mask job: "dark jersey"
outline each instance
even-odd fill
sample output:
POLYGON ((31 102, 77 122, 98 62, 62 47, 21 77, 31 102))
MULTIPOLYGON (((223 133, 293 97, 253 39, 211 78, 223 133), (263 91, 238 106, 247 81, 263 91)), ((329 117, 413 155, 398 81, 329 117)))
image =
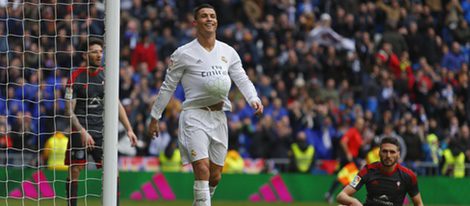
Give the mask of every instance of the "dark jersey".
POLYGON ((386 173, 381 170, 383 166, 379 161, 365 166, 354 179, 350 184, 354 189, 359 190, 364 185, 366 185, 367 193, 367 197, 364 206, 392 206, 403 205, 404 199, 407 193, 412 197, 418 194, 419 192, 416 175, 410 170, 398 164, 393 172, 386 173))
POLYGON ((76 99, 76 104, 74 112, 82 126, 89 130, 93 130, 101 132, 104 126, 103 118, 104 104, 104 69, 101 67, 94 71, 89 71, 86 67, 81 67, 74 70, 71 77, 68 81, 67 87, 72 89, 72 93, 66 93, 66 99, 76 99))

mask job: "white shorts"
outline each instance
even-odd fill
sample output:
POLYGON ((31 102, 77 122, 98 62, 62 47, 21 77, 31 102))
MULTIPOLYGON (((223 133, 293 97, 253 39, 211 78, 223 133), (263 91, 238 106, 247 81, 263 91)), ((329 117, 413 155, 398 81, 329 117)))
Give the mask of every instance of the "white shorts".
POLYGON ((208 158, 212 162, 223 167, 226 156, 228 147, 228 132, 227 119, 224 111, 208 111, 201 109, 188 109, 190 110, 185 110, 181 113, 179 121, 179 130, 178 141, 183 164, 187 164, 201 159, 208 158))

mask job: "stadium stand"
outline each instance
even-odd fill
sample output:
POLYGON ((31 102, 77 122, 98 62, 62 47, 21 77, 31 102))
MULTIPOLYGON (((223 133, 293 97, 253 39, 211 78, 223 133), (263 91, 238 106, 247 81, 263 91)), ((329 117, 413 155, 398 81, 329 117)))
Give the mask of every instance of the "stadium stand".
MULTIPOLYGON (((290 172, 291 146, 300 134, 306 136, 307 143, 315 147, 315 171, 323 168, 322 163, 339 158, 339 140, 359 116, 365 119, 365 126, 362 132, 363 143, 361 157, 365 158, 368 151, 373 148, 374 139, 387 132, 403 139, 408 150, 402 162, 420 174, 453 174, 441 170, 440 166, 452 164, 442 156, 464 154, 467 167, 470 162, 470 88, 469 82, 470 40, 470 0, 363 0, 357 1, 311 0, 293 1, 283 0, 261 1, 250 0, 244 1, 210 1, 220 12, 218 38, 230 44, 239 52, 248 75, 253 80, 266 108, 265 115, 260 118, 254 117, 251 108, 242 100, 239 92, 234 89, 230 95, 234 107, 229 116, 230 149, 235 149, 245 158, 258 158, 269 159, 267 169, 290 172)), ((82 31, 89 31, 91 35, 103 35, 103 21, 93 18, 89 21, 75 21, 70 25, 58 23, 57 35, 46 21, 41 21, 40 27, 31 26, 28 35, 13 17, 6 18, 6 7, 0 10, 0 124, 8 127, 1 132, 0 147, 43 147, 50 135, 36 136, 40 134, 50 134, 68 120, 60 118, 65 109, 63 101, 47 101, 63 95, 64 86, 73 62, 79 62, 80 55, 74 52, 86 38, 82 31), (52 51, 52 45, 64 45, 52 42, 73 42, 73 47, 58 48, 59 53, 20 53, 25 50, 40 51, 52 51), (39 34, 51 36, 39 40, 31 37, 39 34), (31 117, 24 126, 18 118, 31 117), (48 114, 56 118, 37 118, 40 114, 48 114), (26 145, 21 144, 21 133, 25 134, 26 145), (31 101, 21 101, 22 97, 31 101)), ((162 131, 168 139, 151 143, 145 136, 146 124, 151 106, 164 77, 171 53, 179 46, 193 39, 191 7, 203 1, 196 0, 178 1, 121 0, 122 5, 121 22, 120 94, 134 128, 142 143, 134 152, 120 148, 120 154, 143 156, 158 155, 177 134, 177 120, 184 96, 180 87, 165 112, 162 131)), ((89 11, 69 8, 57 9, 56 19, 68 19, 72 14, 79 17, 89 12, 92 17, 102 17, 104 12, 101 4, 97 1, 89 11)), ((20 12, 11 7, 10 15, 19 15, 23 12, 31 18, 48 18, 48 5, 44 5, 45 9, 37 10, 25 8, 20 12)))

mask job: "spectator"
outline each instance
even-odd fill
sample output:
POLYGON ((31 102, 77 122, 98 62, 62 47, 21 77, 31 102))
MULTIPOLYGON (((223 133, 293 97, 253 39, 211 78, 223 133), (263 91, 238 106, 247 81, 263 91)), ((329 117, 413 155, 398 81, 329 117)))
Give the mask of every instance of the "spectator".
POLYGON ((171 141, 167 146, 164 151, 160 152, 159 158, 161 166, 161 171, 164 172, 180 172, 182 169, 182 161, 180 152, 177 146, 177 145, 176 141, 171 141))
POLYGON ((13 142, 9 135, 8 135, 5 124, 0 124, 0 148, 5 149, 11 148, 13 146, 13 142))
POLYGON ((460 48, 460 44, 457 42, 453 42, 452 44, 451 51, 450 51, 443 56, 441 66, 450 70, 450 71, 457 72, 461 69, 462 64, 467 63, 469 63, 465 60, 465 56, 462 53, 460 48))
POLYGON ((319 126, 312 131, 312 141, 308 141, 315 147, 315 154, 317 159, 334 159, 334 151, 338 148, 334 148, 339 140, 339 138, 336 129, 333 124, 331 117, 326 116, 321 119, 322 122, 318 122, 319 126))
POLYGON ((27 112, 26 113, 18 112, 16 116, 15 121, 10 132, 10 136, 13 141, 13 147, 19 151, 23 149, 27 149, 28 153, 37 150, 41 146, 37 131, 33 127, 38 125, 32 123, 31 113, 27 112))
POLYGON ((459 142, 455 139, 450 141, 449 146, 448 148, 443 151, 443 152, 441 163, 442 173, 444 175, 453 177, 458 178, 463 178, 465 175, 465 155, 459 147, 459 142))
POLYGON ((460 4, 459 0, 451 0, 447 3, 446 8, 447 14, 445 18, 445 23, 449 28, 453 30, 457 28, 458 26, 459 17, 462 15, 463 11, 463 10, 460 4))
POLYGON ((160 155, 166 150, 164 149, 170 147, 170 142, 173 140, 168 132, 166 122, 162 121, 159 126, 160 130, 160 133, 159 138, 152 139, 150 142, 148 154, 155 156, 159 156, 160 155))
POLYGON ((69 167, 64 163, 66 150, 67 150, 68 138, 65 134, 59 131, 58 131, 48 139, 45 144, 43 152, 41 154, 42 162, 47 163, 47 167, 52 170, 61 170, 66 171, 69 167))
POLYGON ((440 63, 440 59, 442 58, 442 54, 440 49, 443 45, 442 44, 442 38, 438 36, 436 36, 436 32, 434 28, 430 27, 431 28, 427 28, 427 32, 423 35, 422 41, 418 41, 421 45, 422 58, 423 57, 425 57, 425 59, 430 65, 435 66, 435 65, 440 63))
MULTIPOLYGON (((314 143, 316 157, 320 159, 336 159, 335 149, 339 144, 335 143, 357 118, 367 114, 366 129, 363 134, 365 151, 372 147, 371 139, 382 134, 386 126, 407 140, 405 123, 410 115, 418 121, 412 133, 420 138, 426 150, 425 138, 436 134, 438 142, 433 141, 433 151, 445 149, 448 144, 461 137, 460 127, 470 121, 470 97, 468 89, 468 70, 470 47, 467 43, 470 18, 470 1, 464 0, 390 1, 352 1, 312 1, 269 3, 263 4, 263 13, 247 13, 238 1, 225 1, 216 5, 221 8, 232 8, 236 11, 218 18, 221 40, 234 47, 242 58, 248 76, 257 86, 264 104, 269 105, 272 114, 260 119, 251 117, 252 109, 241 103, 234 108, 233 118, 229 118, 231 146, 244 157, 267 158, 272 157, 270 145, 284 154, 289 150, 293 134, 305 132, 309 143, 314 143), (332 119, 327 130, 324 125, 327 118, 332 119)), ((103 5, 98 1, 88 5, 43 4, 39 12, 36 7, 26 4, 22 7, 10 6, 0 10, 0 16, 8 16, 0 27, 0 51, 7 55, 0 55, 0 82, 0 114, 5 115, 5 125, 15 149, 42 149, 45 141, 60 124, 69 124, 68 120, 60 120, 65 104, 62 99, 65 81, 70 75, 70 67, 78 66, 82 61, 82 52, 72 50, 87 41, 91 35, 103 35, 103 5), (16 19, 29 18, 23 26, 16 19), (23 122, 17 118, 28 116, 23 122)), ((144 135, 153 95, 160 89, 167 68, 170 63, 169 56, 179 46, 194 38, 195 32, 191 25, 193 18, 189 9, 200 1, 191 0, 182 2, 162 1, 155 3, 140 1, 122 1, 120 68, 120 100, 129 99, 130 103, 127 107, 134 131, 144 135), (139 46, 154 45, 150 60, 138 54, 139 46), (146 35, 145 42, 138 39, 146 35)), ((166 123, 169 140, 177 137, 178 102, 174 108, 168 107, 161 123, 166 123)), ((138 149, 138 155, 158 155, 166 143, 149 143, 138 149)), ((178 87, 174 97, 180 104, 184 99, 182 87, 178 87)), ((229 93, 238 105, 239 92, 234 89, 229 93)))
POLYGON ((470 21, 468 22, 464 20, 460 20, 458 29, 455 29, 453 35, 454 33, 455 41, 456 41, 460 44, 465 45, 463 44, 467 43, 470 38, 470 29, 469 25, 468 25, 470 21))
POLYGON ((291 144, 290 157, 291 155, 291 164, 290 162, 291 171, 302 173, 310 173, 311 169, 314 164, 314 160, 315 150, 313 146, 313 145, 307 143, 306 134, 303 132, 299 132, 297 135, 295 142, 291 144))
POLYGON ((387 23, 391 25, 397 25, 400 17, 400 5, 398 1, 399 0, 391 0, 389 5, 385 3, 381 0, 379 0, 377 3, 377 7, 383 10, 386 14, 387 19, 387 23))
MULTIPOLYGON (((355 165, 357 171, 357 166, 360 165, 359 160, 359 155, 361 148, 363 144, 362 132, 364 128, 364 119, 358 118, 355 122, 353 127, 349 128, 347 132, 343 136, 340 141, 341 154, 340 165, 338 171, 339 173, 348 163, 352 163, 351 165, 355 165)), ((334 192, 340 184, 339 180, 335 179, 331 185, 329 189, 325 195, 325 199, 329 202, 333 202, 334 192)), ((351 167, 353 166, 346 166, 351 167)))
POLYGON ((401 136, 405 143, 407 149, 406 157, 404 158, 405 164, 410 168, 414 168, 411 170, 417 171, 418 169, 416 163, 421 163, 424 159, 424 154, 423 147, 424 147, 422 139, 418 136, 416 128, 417 126, 417 120, 415 119, 414 118, 412 122, 406 122, 405 125, 405 131, 401 136))
POLYGON ((233 174, 238 173, 243 173, 244 165, 244 161, 240 154, 236 151, 238 150, 229 150, 226 157, 225 164, 223 168, 223 173, 233 174))
POLYGON ((156 69, 156 65, 158 61, 158 56, 156 46, 149 37, 149 34, 145 33, 141 34, 141 39, 139 43, 138 42, 132 53, 131 61, 131 65, 135 68, 139 67, 138 66, 138 63, 145 62, 147 65, 147 69, 149 73, 156 69))

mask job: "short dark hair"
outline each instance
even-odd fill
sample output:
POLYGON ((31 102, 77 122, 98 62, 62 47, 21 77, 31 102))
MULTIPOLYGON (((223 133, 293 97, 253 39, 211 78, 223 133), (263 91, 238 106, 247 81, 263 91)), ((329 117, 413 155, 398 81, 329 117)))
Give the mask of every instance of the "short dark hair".
POLYGON ((197 15, 199 11, 200 10, 204 8, 209 8, 215 10, 215 8, 211 5, 206 3, 202 3, 204 4, 201 4, 197 6, 193 9, 193 15, 195 20, 197 19, 197 15))
POLYGON ((397 147, 400 152, 400 145, 397 138, 393 137, 386 137, 382 138, 382 139, 380 143, 380 147, 382 147, 382 145, 387 143, 392 144, 396 146, 397 146, 397 147))
POLYGON ((102 39, 94 37, 90 37, 88 40, 88 41, 82 43, 80 50, 80 51, 87 52, 89 48, 90 47, 97 44, 101 46, 102 47, 104 47, 104 41, 102 39))

